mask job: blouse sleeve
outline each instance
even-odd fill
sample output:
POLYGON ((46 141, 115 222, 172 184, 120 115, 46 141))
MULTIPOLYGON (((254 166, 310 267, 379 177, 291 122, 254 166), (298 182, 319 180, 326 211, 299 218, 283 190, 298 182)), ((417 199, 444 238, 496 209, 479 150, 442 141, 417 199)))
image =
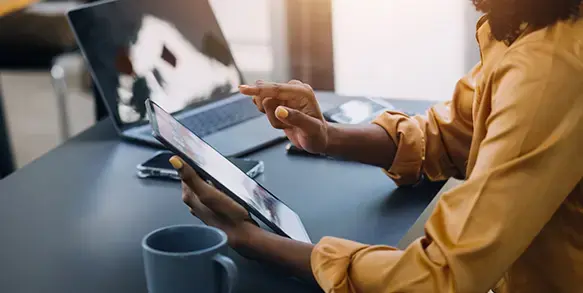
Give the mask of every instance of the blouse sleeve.
POLYGON ((457 83, 452 100, 435 105, 428 110, 425 115, 419 115, 411 117, 399 112, 387 112, 382 114, 373 122, 383 127, 397 146, 397 152, 390 169, 385 172, 399 185, 410 185, 416 183, 423 175, 434 181, 442 180, 452 177, 464 178, 466 165, 472 138, 472 108, 475 79, 480 71, 480 65, 476 65, 472 70, 457 83))

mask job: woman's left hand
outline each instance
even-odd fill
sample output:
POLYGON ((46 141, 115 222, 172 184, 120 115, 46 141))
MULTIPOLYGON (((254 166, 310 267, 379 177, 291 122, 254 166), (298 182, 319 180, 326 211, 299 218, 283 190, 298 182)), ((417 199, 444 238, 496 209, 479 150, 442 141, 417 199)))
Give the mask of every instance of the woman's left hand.
POLYGON ((249 258, 276 264, 296 271, 309 279, 313 279, 310 262, 313 245, 292 240, 263 230, 251 219, 247 210, 223 193, 200 178, 192 168, 177 156, 170 158, 170 162, 179 173, 183 182, 183 200, 190 208, 190 212, 208 225, 221 229, 227 234, 229 245, 241 255, 249 258))
POLYGON ((202 220, 206 224, 220 229, 226 233, 228 237, 228 242, 231 247, 235 249, 244 248, 250 237, 260 229, 250 217, 248 211, 243 207, 213 186, 206 182, 186 163, 179 156, 173 156, 170 160, 171 165, 179 172, 182 179, 182 198, 184 202, 190 209, 191 214, 202 220))

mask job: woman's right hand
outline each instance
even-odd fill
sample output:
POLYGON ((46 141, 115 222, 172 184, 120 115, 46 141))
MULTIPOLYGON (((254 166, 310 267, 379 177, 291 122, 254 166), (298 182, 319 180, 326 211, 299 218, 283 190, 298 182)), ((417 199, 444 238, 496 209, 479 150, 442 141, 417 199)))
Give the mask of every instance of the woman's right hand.
POLYGON ((259 81, 254 85, 244 85, 240 86, 240 92, 245 95, 252 96, 254 102, 259 110, 266 114, 272 126, 278 129, 283 129, 290 141, 297 147, 311 153, 324 153, 328 143, 328 125, 323 116, 313 90, 310 85, 300 82, 302 81, 293 80, 288 83, 271 83, 259 81))

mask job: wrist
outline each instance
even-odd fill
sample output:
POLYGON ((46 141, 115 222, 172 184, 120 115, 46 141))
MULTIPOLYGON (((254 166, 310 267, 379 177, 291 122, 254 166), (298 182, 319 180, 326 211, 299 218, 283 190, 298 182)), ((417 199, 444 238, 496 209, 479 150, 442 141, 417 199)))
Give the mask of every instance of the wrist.
POLYGON ((335 140, 337 139, 338 135, 337 135, 340 130, 336 124, 325 121, 324 120, 325 126, 325 143, 323 153, 329 155, 334 154, 334 150, 335 140))
POLYGON ((258 243, 257 239, 261 237, 264 232, 261 228, 252 222, 246 221, 241 225, 241 235, 242 235, 237 243, 236 247, 232 247, 236 250, 245 251, 246 253, 255 251, 255 243, 258 243))

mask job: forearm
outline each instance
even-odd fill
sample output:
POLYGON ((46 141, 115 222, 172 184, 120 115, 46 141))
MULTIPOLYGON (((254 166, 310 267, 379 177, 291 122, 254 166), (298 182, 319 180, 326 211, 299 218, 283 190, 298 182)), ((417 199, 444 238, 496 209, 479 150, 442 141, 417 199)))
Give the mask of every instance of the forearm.
POLYGON ((350 126, 330 123, 328 126, 328 140, 325 153, 331 156, 359 162, 388 169, 393 161, 396 151, 396 146, 386 131, 380 126, 375 124, 367 125, 350 126))
POLYGON ((304 279, 316 282, 315 281, 312 273, 310 261, 311 255, 314 245, 297 241, 274 234, 264 230, 254 225, 249 225, 247 229, 249 237, 246 240, 237 250, 241 252, 244 256, 260 261, 276 265, 293 272, 304 279))

